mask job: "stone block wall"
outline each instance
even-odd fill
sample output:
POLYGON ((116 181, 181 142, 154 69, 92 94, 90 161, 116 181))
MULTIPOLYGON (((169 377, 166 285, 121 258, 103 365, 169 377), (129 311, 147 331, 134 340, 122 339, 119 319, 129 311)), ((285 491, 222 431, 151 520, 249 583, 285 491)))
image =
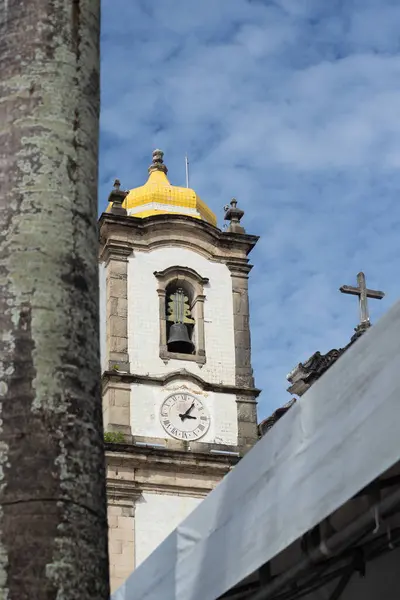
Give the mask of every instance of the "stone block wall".
POLYGON ((133 502, 128 500, 115 500, 109 499, 108 508, 109 544, 110 577, 111 589, 112 593, 121 586, 130 574, 135 569, 135 539, 134 530, 135 526, 133 502))

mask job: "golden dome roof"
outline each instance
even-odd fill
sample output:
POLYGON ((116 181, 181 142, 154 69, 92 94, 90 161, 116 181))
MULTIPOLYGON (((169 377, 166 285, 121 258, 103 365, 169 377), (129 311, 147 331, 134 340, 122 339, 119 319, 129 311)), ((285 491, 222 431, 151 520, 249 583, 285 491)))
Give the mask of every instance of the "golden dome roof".
MULTIPOLYGON (((172 186, 167 177, 168 170, 163 161, 163 152, 156 149, 153 153, 153 161, 149 168, 149 177, 146 183, 142 186, 129 190, 121 206, 126 209, 128 216, 143 218, 154 215, 171 213, 184 215, 203 220, 215 226, 217 222, 216 216, 193 190, 189 188, 176 186, 172 186)), ((111 208, 111 202, 106 211, 109 212, 111 208)))

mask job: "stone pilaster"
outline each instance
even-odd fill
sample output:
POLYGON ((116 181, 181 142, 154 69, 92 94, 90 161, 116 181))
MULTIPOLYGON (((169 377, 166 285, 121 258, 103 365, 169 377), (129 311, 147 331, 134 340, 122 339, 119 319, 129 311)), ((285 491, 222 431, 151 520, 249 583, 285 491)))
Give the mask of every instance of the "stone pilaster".
POLYGON ((168 352, 167 345, 167 336, 166 331, 167 333, 166 316, 165 306, 166 298, 166 292, 164 288, 159 288, 157 291, 159 299, 159 308, 160 330, 160 339, 159 337, 160 350, 162 354, 166 354, 168 352))
POLYGON ((131 436, 131 431, 130 406, 131 400, 131 387, 129 383, 125 383, 121 381, 108 380, 104 383, 102 396, 103 398, 103 424, 105 432, 120 432, 126 435, 131 436))
POLYGON ((130 371, 128 351, 127 298, 127 277, 128 257, 131 253, 131 248, 124 245, 111 244, 107 244, 103 254, 106 268, 106 342, 107 364, 109 370, 116 369, 127 372, 130 371))
POLYGON ((110 576, 111 593, 115 592, 131 574, 135 567, 135 500, 126 498, 121 499, 109 496, 108 501, 109 552, 110 576))
POLYGON ((242 265, 227 265, 231 270, 233 298, 235 351, 236 385, 240 387, 254 387, 253 371, 251 365, 251 345, 249 315, 248 276, 251 266, 246 264, 242 265))
POLYGON ((205 357, 205 340, 204 317, 204 304, 206 296, 202 294, 198 294, 193 303, 192 308, 194 314, 197 326, 197 339, 196 337, 197 354, 201 357, 205 357))
MULTIPOLYGON (((241 263, 227 264, 231 272, 232 281, 235 352, 235 384, 241 388, 254 388, 253 370, 251 364, 251 341, 249 315, 248 276, 251 269, 251 265, 241 263)), ((255 398, 249 395, 243 396, 238 395, 237 399, 238 407, 238 446, 242 454, 246 452, 258 441, 257 416, 257 404, 255 398)))
POLYGON ((248 396, 237 396, 238 431, 238 447, 241 453, 244 454, 251 449, 258 440, 257 413, 257 403, 254 397, 248 396))

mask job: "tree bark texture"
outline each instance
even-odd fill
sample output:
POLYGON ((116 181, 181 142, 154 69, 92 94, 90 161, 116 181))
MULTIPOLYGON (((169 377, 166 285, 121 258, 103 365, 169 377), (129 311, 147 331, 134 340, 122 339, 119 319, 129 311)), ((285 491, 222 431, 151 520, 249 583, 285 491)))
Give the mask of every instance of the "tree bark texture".
POLYGON ((100 0, 0 0, 0 600, 66 600, 105 599, 109 597, 106 506, 99 362, 97 235, 97 170, 99 99, 99 36, 100 0))

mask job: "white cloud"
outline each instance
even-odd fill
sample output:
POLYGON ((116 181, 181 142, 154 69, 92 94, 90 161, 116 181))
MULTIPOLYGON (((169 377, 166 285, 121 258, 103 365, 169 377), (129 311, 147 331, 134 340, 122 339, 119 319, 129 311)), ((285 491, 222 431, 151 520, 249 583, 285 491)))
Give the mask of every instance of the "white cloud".
POLYGON ((392 0, 349 0, 345 2, 282 0, 276 2, 236 0, 203 1, 167 0, 156 3, 103 0, 101 152, 100 193, 103 208, 114 177, 119 176, 126 188, 143 183, 153 147, 163 148, 173 184, 184 183, 184 155, 188 151, 191 162, 191 184, 221 218, 223 206, 235 195, 246 212, 244 223, 248 231, 262 236, 252 258, 255 265, 251 278, 254 360, 257 383, 263 390, 260 417, 287 401, 285 374, 315 351, 346 344, 357 321, 356 299, 338 294, 339 285, 354 283, 357 271, 365 269, 369 285, 388 291, 388 298, 370 307, 375 320, 400 294, 400 284, 396 276, 399 216, 398 201, 400 150, 400 63, 397 26, 400 9, 392 0))

